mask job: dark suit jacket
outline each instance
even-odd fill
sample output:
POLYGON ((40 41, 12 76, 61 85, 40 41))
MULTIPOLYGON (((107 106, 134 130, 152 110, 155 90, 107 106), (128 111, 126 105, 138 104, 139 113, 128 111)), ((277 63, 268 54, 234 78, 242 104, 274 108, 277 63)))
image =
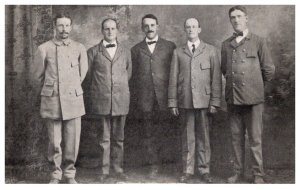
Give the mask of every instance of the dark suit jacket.
POLYGON ((101 41, 100 44, 93 47, 88 50, 88 58, 89 68, 86 81, 85 82, 85 89, 87 89, 86 95, 87 112, 91 114, 104 115, 112 114, 113 115, 124 115, 128 114, 129 109, 130 95, 128 81, 131 77, 132 70, 131 55, 129 50, 121 44, 119 42, 116 51, 114 58, 112 59, 101 41))
POLYGON ((222 72, 226 79, 225 98, 227 103, 237 105, 251 105, 258 104, 264 102, 264 82, 269 81, 273 78, 275 72, 275 68, 268 50, 266 41, 262 38, 254 34, 249 32, 247 36, 238 44, 233 36, 224 41, 222 45, 221 58, 221 68, 222 72))
POLYGON ((132 90, 137 98, 137 104, 139 109, 144 112, 152 111, 154 102, 156 100, 159 106, 160 110, 167 110, 167 92, 169 77, 170 65, 172 57, 173 51, 176 47, 174 43, 166 40, 162 38, 159 38, 153 53, 152 55, 147 45, 145 40, 137 44, 131 49, 133 68, 132 90))
POLYGON ((193 109, 208 108, 209 104, 220 108, 221 98, 221 92, 222 84, 221 77, 220 64, 217 49, 213 46, 201 41, 200 45, 199 45, 194 54, 191 53, 187 45, 176 49, 174 52, 171 67, 168 98, 168 106, 172 108, 172 107, 176 107, 188 109, 193 109))

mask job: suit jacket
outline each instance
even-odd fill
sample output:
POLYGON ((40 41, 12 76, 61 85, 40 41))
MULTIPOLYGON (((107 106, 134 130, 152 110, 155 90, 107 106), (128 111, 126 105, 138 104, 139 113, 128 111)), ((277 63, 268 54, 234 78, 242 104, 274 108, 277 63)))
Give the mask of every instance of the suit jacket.
POLYGON ((160 110, 167 110, 167 90, 169 78, 170 65, 172 57, 173 51, 176 47, 174 43, 159 37, 155 49, 152 55, 147 45, 145 40, 135 45, 131 50, 133 66, 133 83, 132 88, 135 92, 134 94, 137 98, 137 104, 139 109, 144 112, 152 111, 154 102, 157 101, 160 110))
POLYGON ((83 98, 83 92, 81 84, 85 77, 88 69, 87 56, 85 47, 81 44, 72 40, 66 40, 65 42, 59 41, 55 38, 39 46, 35 54, 34 61, 31 68, 32 75, 40 87, 41 103, 40 113, 42 118, 59 119, 67 120, 79 117, 85 114, 85 110, 83 98))
POLYGON ((92 114, 103 115, 108 115, 110 114, 114 116, 119 115, 124 115, 128 114, 129 108, 130 99, 130 95, 128 81, 130 80, 132 71, 132 67, 130 51, 119 42, 117 44, 117 49, 114 58, 111 58, 109 54, 101 41, 101 42, 88 50, 88 60, 89 66, 88 77, 84 83, 85 88, 88 92, 86 98, 87 109, 88 113, 92 114))
POLYGON ((174 52, 172 62, 171 64, 170 79, 168 91, 168 106, 172 108, 173 107, 177 107, 181 108, 190 109, 208 108, 209 104, 220 108, 221 98, 221 87, 222 87, 220 66, 218 54, 216 48, 202 41, 198 47, 192 55, 187 45, 176 49, 174 52))
POLYGON ((233 36, 224 41, 222 45, 221 58, 221 68, 222 72, 226 79, 225 98, 228 104, 241 105, 251 105, 258 104, 264 102, 264 82, 269 81, 273 78, 275 72, 275 68, 268 50, 266 41, 262 38, 254 34, 249 32, 247 36, 238 44, 233 36))

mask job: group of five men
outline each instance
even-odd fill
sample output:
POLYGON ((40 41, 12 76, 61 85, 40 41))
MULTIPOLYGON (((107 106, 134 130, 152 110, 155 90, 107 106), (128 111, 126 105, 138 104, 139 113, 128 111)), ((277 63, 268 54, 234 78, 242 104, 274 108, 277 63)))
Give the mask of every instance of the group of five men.
POLYGON ((112 168, 118 180, 127 180, 123 170, 123 156, 124 128, 127 115, 129 111, 130 91, 136 96, 138 109, 142 116, 143 139, 145 146, 147 161, 150 165, 149 178, 156 179, 159 169, 159 149, 158 136, 162 115, 168 111, 175 116, 180 116, 182 125, 182 174, 178 180, 185 183, 193 176, 195 167, 204 182, 211 183, 210 168, 210 149, 208 113, 215 114, 221 103, 222 85, 222 73, 226 80, 225 96, 228 106, 229 125, 231 129, 234 158, 234 175, 227 179, 229 183, 237 183, 243 178, 245 136, 247 131, 251 152, 254 183, 263 183, 262 134, 262 119, 264 96, 264 85, 273 78, 275 68, 268 53, 266 41, 249 31, 247 26, 248 20, 247 9, 242 6, 234 6, 229 11, 229 17, 235 33, 222 44, 220 64, 217 48, 205 42, 198 37, 201 32, 200 22, 195 18, 189 18, 184 21, 184 28, 187 38, 187 42, 183 47, 177 47, 174 43, 164 39, 158 35, 158 19, 152 14, 145 15, 142 19, 142 30, 145 34, 145 39, 133 47, 131 51, 117 40, 119 26, 117 20, 109 17, 102 22, 103 41, 86 51, 83 45, 68 38, 72 27, 72 20, 67 14, 58 14, 54 21, 56 35, 53 39, 39 46, 32 67, 32 72, 40 86, 41 104, 40 114, 45 119, 48 130, 49 140, 48 158, 53 164, 50 183, 59 183, 63 174, 68 183, 76 183, 75 178, 76 169, 75 164, 78 152, 81 127, 81 118, 85 113, 85 102, 88 114, 97 116, 96 125, 99 130, 98 134, 101 151, 101 174, 98 179, 103 182, 108 179, 112 168), (83 81, 88 87, 85 91, 87 98, 84 103, 82 85, 83 81), (61 145, 62 137, 65 143, 62 151, 61 145), (133 82, 130 90, 129 80, 133 82), (60 168, 64 161, 64 169, 60 168))

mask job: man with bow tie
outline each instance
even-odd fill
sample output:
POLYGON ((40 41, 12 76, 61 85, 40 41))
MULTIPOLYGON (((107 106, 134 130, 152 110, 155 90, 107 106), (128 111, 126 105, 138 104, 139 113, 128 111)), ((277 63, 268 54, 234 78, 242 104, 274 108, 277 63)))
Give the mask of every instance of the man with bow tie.
POLYGON ((101 166, 101 174, 99 177, 100 182, 106 182, 110 173, 110 167, 114 170, 116 179, 122 181, 127 179, 127 177, 124 173, 123 168, 123 156, 124 150, 123 146, 124 138, 124 127, 129 108, 130 95, 128 81, 130 80, 132 71, 131 56, 130 51, 123 45, 117 41, 118 27, 117 19, 107 18, 102 23, 102 32, 104 39, 98 44, 88 50, 88 57, 89 69, 87 79, 84 85, 88 85, 87 108, 89 114, 96 116, 96 123, 98 130, 99 143, 101 150, 101 156, 100 160, 101 166))
POLYGON ((137 97, 137 105, 138 109, 141 113, 142 121, 142 139, 144 143, 145 156, 147 164, 150 164, 149 177, 151 179, 155 179, 157 176, 161 160, 159 156, 163 146, 162 142, 164 131, 167 131, 170 121, 170 116, 167 111, 167 89, 168 85, 170 64, 175 44, 160 37, 157 32, 159 27, 157 18, 151 14, 147 14, 142 19, 142 29, 146 36, 144 40, 136 45, 131 49, 133 68, 132 91, 135 93, 133 97, 137 97))
POLYGON ((233 36, 224 41, 222 45, 221 58, 221 70, 226 80, 225 98, 228 105, 228 109, 229 123, 231 131, 234 157, 234 175, 228 178, 228 183, 234 183, 238 182, 242 179, 244 172, 245 136, 247 130, 251 152, 252 166, 252 172, 254 176, 253 183, 264 183, 263 177, 264 173, 263 169, 262 146, 263 117, 264 87, 274 77, 275 68, 270 57, 266 41, 262 38, 250 32, 248 28, 248 17, 246 8, 242 6, 234 6, 229 11, 229 18, 235 32, 233 36))
POLYGON ((193 176, 195 167, 204 182, 211 183, 212 181, 210 174, 210 159, 211 153, 209 135, 209 127, 208 113, 213 114, 217 112, 217 107, 220 107, 221 99, 221 75, 219 59, 217 49, 213 46, 199 39, 199 35, 201 31, 200 22, 195 18, 188 18, 184 23, 184 27, 188 40, 185 45, 174 50, 171 66, 169 87, 168 90, 168 105, 173 115, 180 116, 182 127, 182 155, 183 175, 179 178, 179 182, 186 183, 193 176))

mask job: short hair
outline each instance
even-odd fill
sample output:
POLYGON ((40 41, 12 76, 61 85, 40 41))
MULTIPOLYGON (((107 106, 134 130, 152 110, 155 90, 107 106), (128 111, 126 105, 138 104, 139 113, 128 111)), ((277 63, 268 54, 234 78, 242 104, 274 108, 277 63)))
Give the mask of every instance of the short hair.
POLYGON ((56 25, 57 20, 60 18, 66 18, 70 19, 72 25, 72 19, 69 14, 68 12, 59 12, 61 13, 57 13, 55 17, 53 19, 54 24, 56 25))
POLYGON ((246 15, 247 15, 247 10, 244 6, 238 5, 230 8, 228 13, 230 18, 231 11, 232 12, 236 10, 240 10, 241 11, 246 15))
POLYGON ((152 14, 148 14, 144 16, 141 21, 141 24, 143 24, 143 20, 147 18, 153 19, 157 22, 155 23, 158 24, 158 20, 156 16, 152 14))
POLYGON ((101 24, 101 28, 103 31, 105 22, 109 21, 110 20, 114 21, 116 24, 116 28, 119 29, 119 24, 116 18, 107 18, 103 20, 101 24))
POLYGON ((197 20, 198 24, 198 27, 201 28, 199 20, 197 18, 191 17, 192 18, 187 18, 184 22, 184 28, 185 28, 187 20, 192 19, 193 19, 197 20))

